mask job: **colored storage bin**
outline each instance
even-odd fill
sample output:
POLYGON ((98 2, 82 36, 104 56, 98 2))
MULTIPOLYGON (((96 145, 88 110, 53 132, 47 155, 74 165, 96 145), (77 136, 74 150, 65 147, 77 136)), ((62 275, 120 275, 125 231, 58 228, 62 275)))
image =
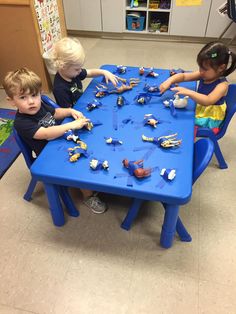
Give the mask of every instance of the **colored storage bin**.
POLYGON ((145 17, 140 16, 140 17, 133 16, 131 15, 127 15, 127 26, 128 30, 133 31, 142 31, 144 28, 144 23, 145 17))

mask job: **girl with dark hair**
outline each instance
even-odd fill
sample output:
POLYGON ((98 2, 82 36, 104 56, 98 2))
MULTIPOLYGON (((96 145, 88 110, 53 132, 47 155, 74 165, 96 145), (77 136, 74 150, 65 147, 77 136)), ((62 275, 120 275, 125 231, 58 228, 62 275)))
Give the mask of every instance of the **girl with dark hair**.
POLYGON ((175 74, 169 78, 160 85, 160 90, 162 93, 169 89, 172 84, 188 81, 192 81, 199 80, 197 91, 195 91, 179 86, 171 89, 178 94, 191 97, 197 104, 195 115, 195 125, 197 126, 210 128, 216 135, 220 130, 221 125, 225 117, 226 109, 225 97, 228 91, 228 83, 226 77, 236 69, 236 54, 223 44, 219 42, 212 42, 205 45, 198 54, 197 58, 197 62, 199 66, 199 71, 186 73, 175 74))

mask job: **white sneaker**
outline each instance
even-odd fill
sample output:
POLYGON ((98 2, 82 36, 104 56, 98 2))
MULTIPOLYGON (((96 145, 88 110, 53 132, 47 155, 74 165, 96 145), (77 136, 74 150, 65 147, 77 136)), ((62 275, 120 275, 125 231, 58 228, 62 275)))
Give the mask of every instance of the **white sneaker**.
POLYGON ((107 209, 107 205, 103 202, 96 196, 92 196, 83 201, 84 204, 91 209, 93 213, 100 214, 104 213, 107 209))

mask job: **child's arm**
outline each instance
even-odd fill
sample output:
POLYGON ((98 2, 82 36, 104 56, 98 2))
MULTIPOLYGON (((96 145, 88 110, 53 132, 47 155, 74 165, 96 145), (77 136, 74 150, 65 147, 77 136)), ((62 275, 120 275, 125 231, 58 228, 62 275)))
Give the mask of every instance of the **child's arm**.
POLYGON ((223 82, 219 84, 215 87, 215 88, 210 94, 206 95, 202 94, 186 88, 182 87, 175 87, 170 90, 172 90, 178 92, 175 94, 185 95, 183 96, 188 96, 194 100, 195 102, 204 106, 214 105, 219 99, 227 94, 228 88, 228 84, 227 82, 223 82))
POLYGON ((71 108, 57 108, 55 109, 54 118, 57 120, 61 120, 66 117, 72 116, 75 120, 76 119, 84 118, 83 114, 81 112, 71 108))
POLYGON ((100 69, 88 69, 87 72, 87 77, 91 77, 104 76, 107 84, 110 80, 114 86, 116 86, 118 82, 118 80, 116 76, 110 72, 106 70, 100 69))
POLYGON ((61 136, 67 131, 71 129, 73 130, 76 129, 80 129, 89 122, 89 119, 83 118, 81 118, 65 124, 64 124, 48 127, 49 128, 41 127, 39 128, 36 133, 35 133, 33 138, 39 140, 51 140, 57 138, 61 136))
POLYGON ((179 73, 172 76, 171 76, 159 86, 160 92, 163 93, 167 90, 169 89, 172 84, 178 83, 186 81, 192 81, 199 80, 200 78, 200 72, 198 71, 194 72, 189 72, 179 73))

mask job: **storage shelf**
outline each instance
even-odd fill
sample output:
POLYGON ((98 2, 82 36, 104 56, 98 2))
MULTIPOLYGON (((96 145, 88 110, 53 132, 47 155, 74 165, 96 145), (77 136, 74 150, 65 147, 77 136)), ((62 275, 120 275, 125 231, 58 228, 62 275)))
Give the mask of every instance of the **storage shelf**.
POLYGON ((170 0, 170 9, 165 9, 159 8, 155 9, 149 7, 151 3, 151 0, 144 0, 141 2, 139 2, 139 6, 136 8, 130 8, 129 3, 130 5, 130 0, 124 0, 124 32, 133 33, 155 34, 162 35, 168 35, 170 30, 171 11, 173 2, 173 0, 170 0), (139 22, 139 20, 135 20, 133 17, 132 25, 130 19, 126 17, 133 12, 139 12, 142 25, 139 22), (160 32, 160 28, 168 30, 166 32, 160 32), (137 31, 135 30, 139 27, 140 30, 137 31), (142 22, 144 17, 144 23, 142 22))

